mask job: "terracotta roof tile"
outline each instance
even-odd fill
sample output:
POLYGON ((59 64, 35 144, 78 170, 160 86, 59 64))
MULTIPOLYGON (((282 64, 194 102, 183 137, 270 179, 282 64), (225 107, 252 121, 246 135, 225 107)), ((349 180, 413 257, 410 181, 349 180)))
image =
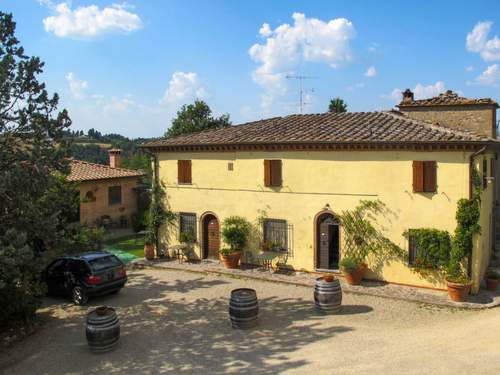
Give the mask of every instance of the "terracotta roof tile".
POLYGON ((398 107, 421 106, 430 106, 463 105, 480 105, 485 104, 498 106, 498 103, 490 98, 484 98, 472 99, 458 96, 458 94, 450 90, 442 93, 435 97, 426 99, 414 100, 409 99, 405 100, 404 97, 398 107))
POLYGON ((216 145, 295 143, 339 143, 362 142, 376 143, 391 142, 460 142, 493 141, 493 139, 469 131, 452 129, 444 126, 411 119, 399 111, 388 111, 390 112, 331 113, 296 115, 266 119, 239 125, 216 129, 154 141, 143 144, 144 147, 216 145))
POLYGON ((68 181, 76 182, 81 181, 88 181, 117 178, 138 177, 145 175, 144 171, 119 168, 111 168, 110 166, 77 160, 71 160, 70 164, 71 170, 70 174, 68 177, 68 181))

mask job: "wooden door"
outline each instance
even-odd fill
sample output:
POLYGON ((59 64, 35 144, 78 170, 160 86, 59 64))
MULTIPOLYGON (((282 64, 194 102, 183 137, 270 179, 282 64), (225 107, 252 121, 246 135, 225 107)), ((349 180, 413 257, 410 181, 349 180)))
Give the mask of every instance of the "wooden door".
POLYGON ((218 256, 220 241, 219 224, 217 219, 214 217, 209 219, 207 223, 207 256, 210 258, 217 258, 218 256))
POLYGON ((330 234, 330 229, 329 231, 330 226, 328 222, 322 221, 319 226, 319 244, 318 249, 319 253, 318 254, 318 268, 323 269, 329 269, 330 261, 330 245, 331 241, 330 234))

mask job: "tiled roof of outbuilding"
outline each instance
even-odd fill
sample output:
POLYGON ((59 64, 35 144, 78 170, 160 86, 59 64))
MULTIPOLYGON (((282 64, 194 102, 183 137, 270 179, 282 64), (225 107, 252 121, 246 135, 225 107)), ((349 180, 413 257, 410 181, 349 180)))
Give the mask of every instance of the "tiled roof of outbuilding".
POLYGON ((450 90, 442 93, 435 97, 426 99, 414 100, 402 100, 398 107, 425 106, 435 106, 458 105, 493 105, 498 106, 498 103, 490 98, 480 98, 474 99, 462 97, 458 96, 458 94, 450 90))
POLYGON ((110 166, 77 160, 71 160, 70 164, 71 170, 67 180, 73 182, 88 181, 117 178, 138 177, 145 175, 144 171, 119 168, 111 168, 110 166))
POLYGON ((464 130, 452 129, 441 125, 428 123, 411 119, 400 112, 394 111, 387 112, 333 113, 295 115, 266 119, 235 126, 232 126, 148 142, 142 145, 149 148, 177 146, 212 145, 276 144, 311 143, 386 143, 395 142, 399 143, 412 142, 460 142, 493 141, 493 139, 464 130))

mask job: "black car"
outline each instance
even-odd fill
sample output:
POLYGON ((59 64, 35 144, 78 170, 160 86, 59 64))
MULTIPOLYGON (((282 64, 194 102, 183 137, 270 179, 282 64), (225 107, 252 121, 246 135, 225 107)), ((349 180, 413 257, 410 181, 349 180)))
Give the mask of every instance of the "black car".
POLYGON ((123 287, 127 280, 127 276, 125 267, 122 261, 114 255, 106 252, 94 252, 92 253, 86 253, 74 256, 65 256, 58 258, 48 265, 43 272, 43 278, 47 284, 49 294, 54 295, 63 295, 70 296, 75 304, 82 305, 87 302, 88 297, 110 293, 114 293, 118 291, 123 287))

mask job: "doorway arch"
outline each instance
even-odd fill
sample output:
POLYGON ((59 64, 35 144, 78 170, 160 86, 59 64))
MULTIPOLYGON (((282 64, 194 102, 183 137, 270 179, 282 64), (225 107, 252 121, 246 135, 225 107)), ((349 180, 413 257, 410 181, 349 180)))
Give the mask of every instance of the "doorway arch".
POLYGON ((208 212, 203 214, 200 220, 201 222, 201 259, 217 259, 219 255, 220 245, 220 225, 219 220, 215 214, 211 212, 208 212))
POLYGON ((340 237, 341 233, 339 220, 333 212, 329 210, 324 210, 317 214, 314 219, 314 257, 315 269, 320 270, 338 271, 339 267, 340 253, 340 237))

